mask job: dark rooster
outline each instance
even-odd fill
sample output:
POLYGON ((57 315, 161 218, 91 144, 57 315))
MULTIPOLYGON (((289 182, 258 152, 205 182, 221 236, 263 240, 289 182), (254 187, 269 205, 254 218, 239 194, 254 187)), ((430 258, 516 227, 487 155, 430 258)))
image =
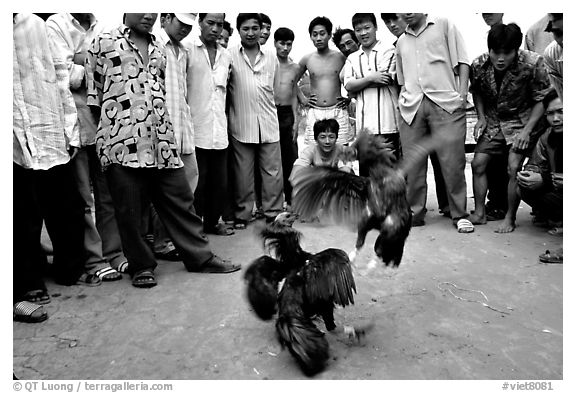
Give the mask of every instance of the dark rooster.
POLYGON ((376 136, 361 132, 352 147, 355 148, 360 165, 368 169, 369 177, 359 176, 328 167, 313 167, 303 168, 293 175, 293 207, 295 212, 304 218, 313 217, 321 210, 323 214, 332 217, 336 223, 344 223, 357 227, 357 237, 355 249, 349 254, 352 262, 359 251, 363 247, 367 233, 374 228, 380 232, 374 245, 374 250, 379 259, 387 266, 398 267, 402 258, 405 241, 411 229, 412 215, 406 195, 406 186, 404 174, 407 165, 426 156, 432 147, 431 140, 414 147, 409 153, 409 159, 397 164, 393 155, 386 144, 379 141, 376 136))
MULTIPOLYGON (((337 332, 333 313, 336 304, 344 307, 354 303, 353 293, 356 289, 348 256, 344 251, 332 248, 313 254, 304 251, 300 245, 301 233, 291 226, 297 216, 289 213, 281 213, 274 222, 262 229, 259 234, 263 240, 265 247, 272 251, 275 257, 262 256, 255 260, 247 269, 244 277, 247 283, 247 297, 256 314, 263 320, 271 320, 278 311, 276 326, 277 337, 283 348, 287 348, 295 358, 306 375, 311 376, 323 370, 329 357, 329 346, 323 332, 318 329, 312 319, 317 316, 322 318, 327 330, 337 332), (282 279, 286 279, 279 294, 277 289, 282 279)), ((346 326, 341 329, 350 336, 359 339, 367 330, 346 326)))

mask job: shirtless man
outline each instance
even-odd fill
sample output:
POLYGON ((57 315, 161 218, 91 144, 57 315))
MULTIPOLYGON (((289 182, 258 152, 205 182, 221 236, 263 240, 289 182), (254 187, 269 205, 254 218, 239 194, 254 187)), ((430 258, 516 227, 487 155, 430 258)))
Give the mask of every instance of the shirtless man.
POLYGON ((313 126, 316 121, 328 118, 335 118, 339 124, 339 133, 337 143, 346 145, 355 137, 350 130, 348 114, 346 107, 349 100, 341 96, 341 82, 339 76, 345 62, 346 58, 340 51, 330 49, 328 45, 332 30, 332 24, 327 17, 316 17, 311 22, 309 26, 310 37, 317 51, 306 55, 300 60, 298 79, 307 71, 309 71, 311 84, 311 91, 305 136, 305 144, 314 144, 313 126))
POLYGON ((274 44, 279 64, 275 80, 274 89, 274 98, 277 110, 280 133, 280 142, 284 182, 284 193, 288 210, 291 205, 291 200, 292 188, 288 179, 292 170, 292 166, 298 155, 297 139, 298 123, 294 120, 297 119, 298 99, 298 92, 297 77, 300 67, 289 58, 294 38, 294 34, 292 30, 284 27, 279 27, 274 34, 274 44))

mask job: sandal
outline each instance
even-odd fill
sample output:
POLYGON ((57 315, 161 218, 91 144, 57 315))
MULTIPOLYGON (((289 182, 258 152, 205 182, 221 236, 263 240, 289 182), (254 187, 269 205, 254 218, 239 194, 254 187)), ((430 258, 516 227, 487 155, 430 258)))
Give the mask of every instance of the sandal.
POLYGON ((234 229, 241 230, 242 230, 246 229, 247 225, 247 223, 245 221, 241 220, 236 220, 234 224, 234 229))
POLYGON ((121 273, 127 273, 128 267, 128 261, 125 261, 121 263, 114 269, 117 271, 121 273))
POLYGON ((14 304, 13 311, 13 319, 14 321, 30 323, 36 323, 44 321, 49 317, 43 306, 27 301, 22 301, 14 304))
POLYGON ((456 226, 459 234, 460 233, 470 233, 474 232, 474 226, 470 220, 463 218, 462 218, 457 221, 456 226))
POLYGON ((103 268, 96 271, 93 273, 103 282, 108 282, 120 280, 122 279, 122 276, 119 272, 112 268, 113 267, 108 266, 108 267, 103 268))
POLYGON ((78 285, 82 285, 92 287, 98 286, 102 284, 102 280, 95 274, 87 273, 83 273, 78 279, 76 283, 78 285))
POLYGON ((47 290, 43 289, 40 289, 36 290, 32 290, 27 292, 24 296, 24 300, 32 303, 39 304, 41 305, 50 303, 51 300, 47 290))
POLYGON ((563 248, 559 249, 551 252, 550 250, 546 250, 545 253, 540 255, 539 257, 539 261, 543 263, 550 263, 563 264, 563 248))
POLYGON ((235 231, 231 228, 228 227, 221 223, 220 223, 209 229, 205 229, 205 233, 210 234, 221 236, 227 236, 234 235, 235 231))
POLYGON ((139 288, 150 288, 156 286, 157 284, 153 271, 149 270, 144 270, 135 274, 132 279, 132 286, 139 288))
POLYGON ((562 236, 563 234, 563 227, 555 227, 547 231, 547 233, 553 236, 562 236))

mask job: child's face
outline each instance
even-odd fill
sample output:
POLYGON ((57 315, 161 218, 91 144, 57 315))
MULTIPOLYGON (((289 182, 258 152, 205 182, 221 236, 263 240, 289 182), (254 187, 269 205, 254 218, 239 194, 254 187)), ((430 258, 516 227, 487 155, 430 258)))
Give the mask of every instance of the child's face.
POLYGON ((320 132, 318 135, 317 139, 317 143, 321 150, 321 151, 325 153, 329 153, 333 151, 335 147, 336 143, 337 137, 336 133, 329 131, 325 131, 327 132, 320 132))

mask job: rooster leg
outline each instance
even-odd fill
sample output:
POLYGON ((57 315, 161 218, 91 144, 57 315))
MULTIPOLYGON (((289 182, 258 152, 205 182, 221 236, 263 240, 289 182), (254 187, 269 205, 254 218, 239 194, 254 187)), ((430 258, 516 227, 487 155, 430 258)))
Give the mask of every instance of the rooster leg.
POLYGON ((370 228, 368 224, 369 218, 364 216, 359 223, 358 226, 357 236, 355 249, 351 251, 348 255, 350 260, 354 267, 358 267, 354 262, 354 261, 358 253, 362 248, 364 246, 366 237, 368 232, 370 228))
POLYGON ((355 339, 359 342, 373 327, 372 323, 362 326, 351 326, 345 325, 341 327, 336 328, 332 333, 342 333, 350 339, 355 339))
POLYGON ((321 315, 327 330, 329 331, 333 331, 336 327, 334 320, 333 312, 332 308, 331 310, 327 310, 321 313, 321 315))

